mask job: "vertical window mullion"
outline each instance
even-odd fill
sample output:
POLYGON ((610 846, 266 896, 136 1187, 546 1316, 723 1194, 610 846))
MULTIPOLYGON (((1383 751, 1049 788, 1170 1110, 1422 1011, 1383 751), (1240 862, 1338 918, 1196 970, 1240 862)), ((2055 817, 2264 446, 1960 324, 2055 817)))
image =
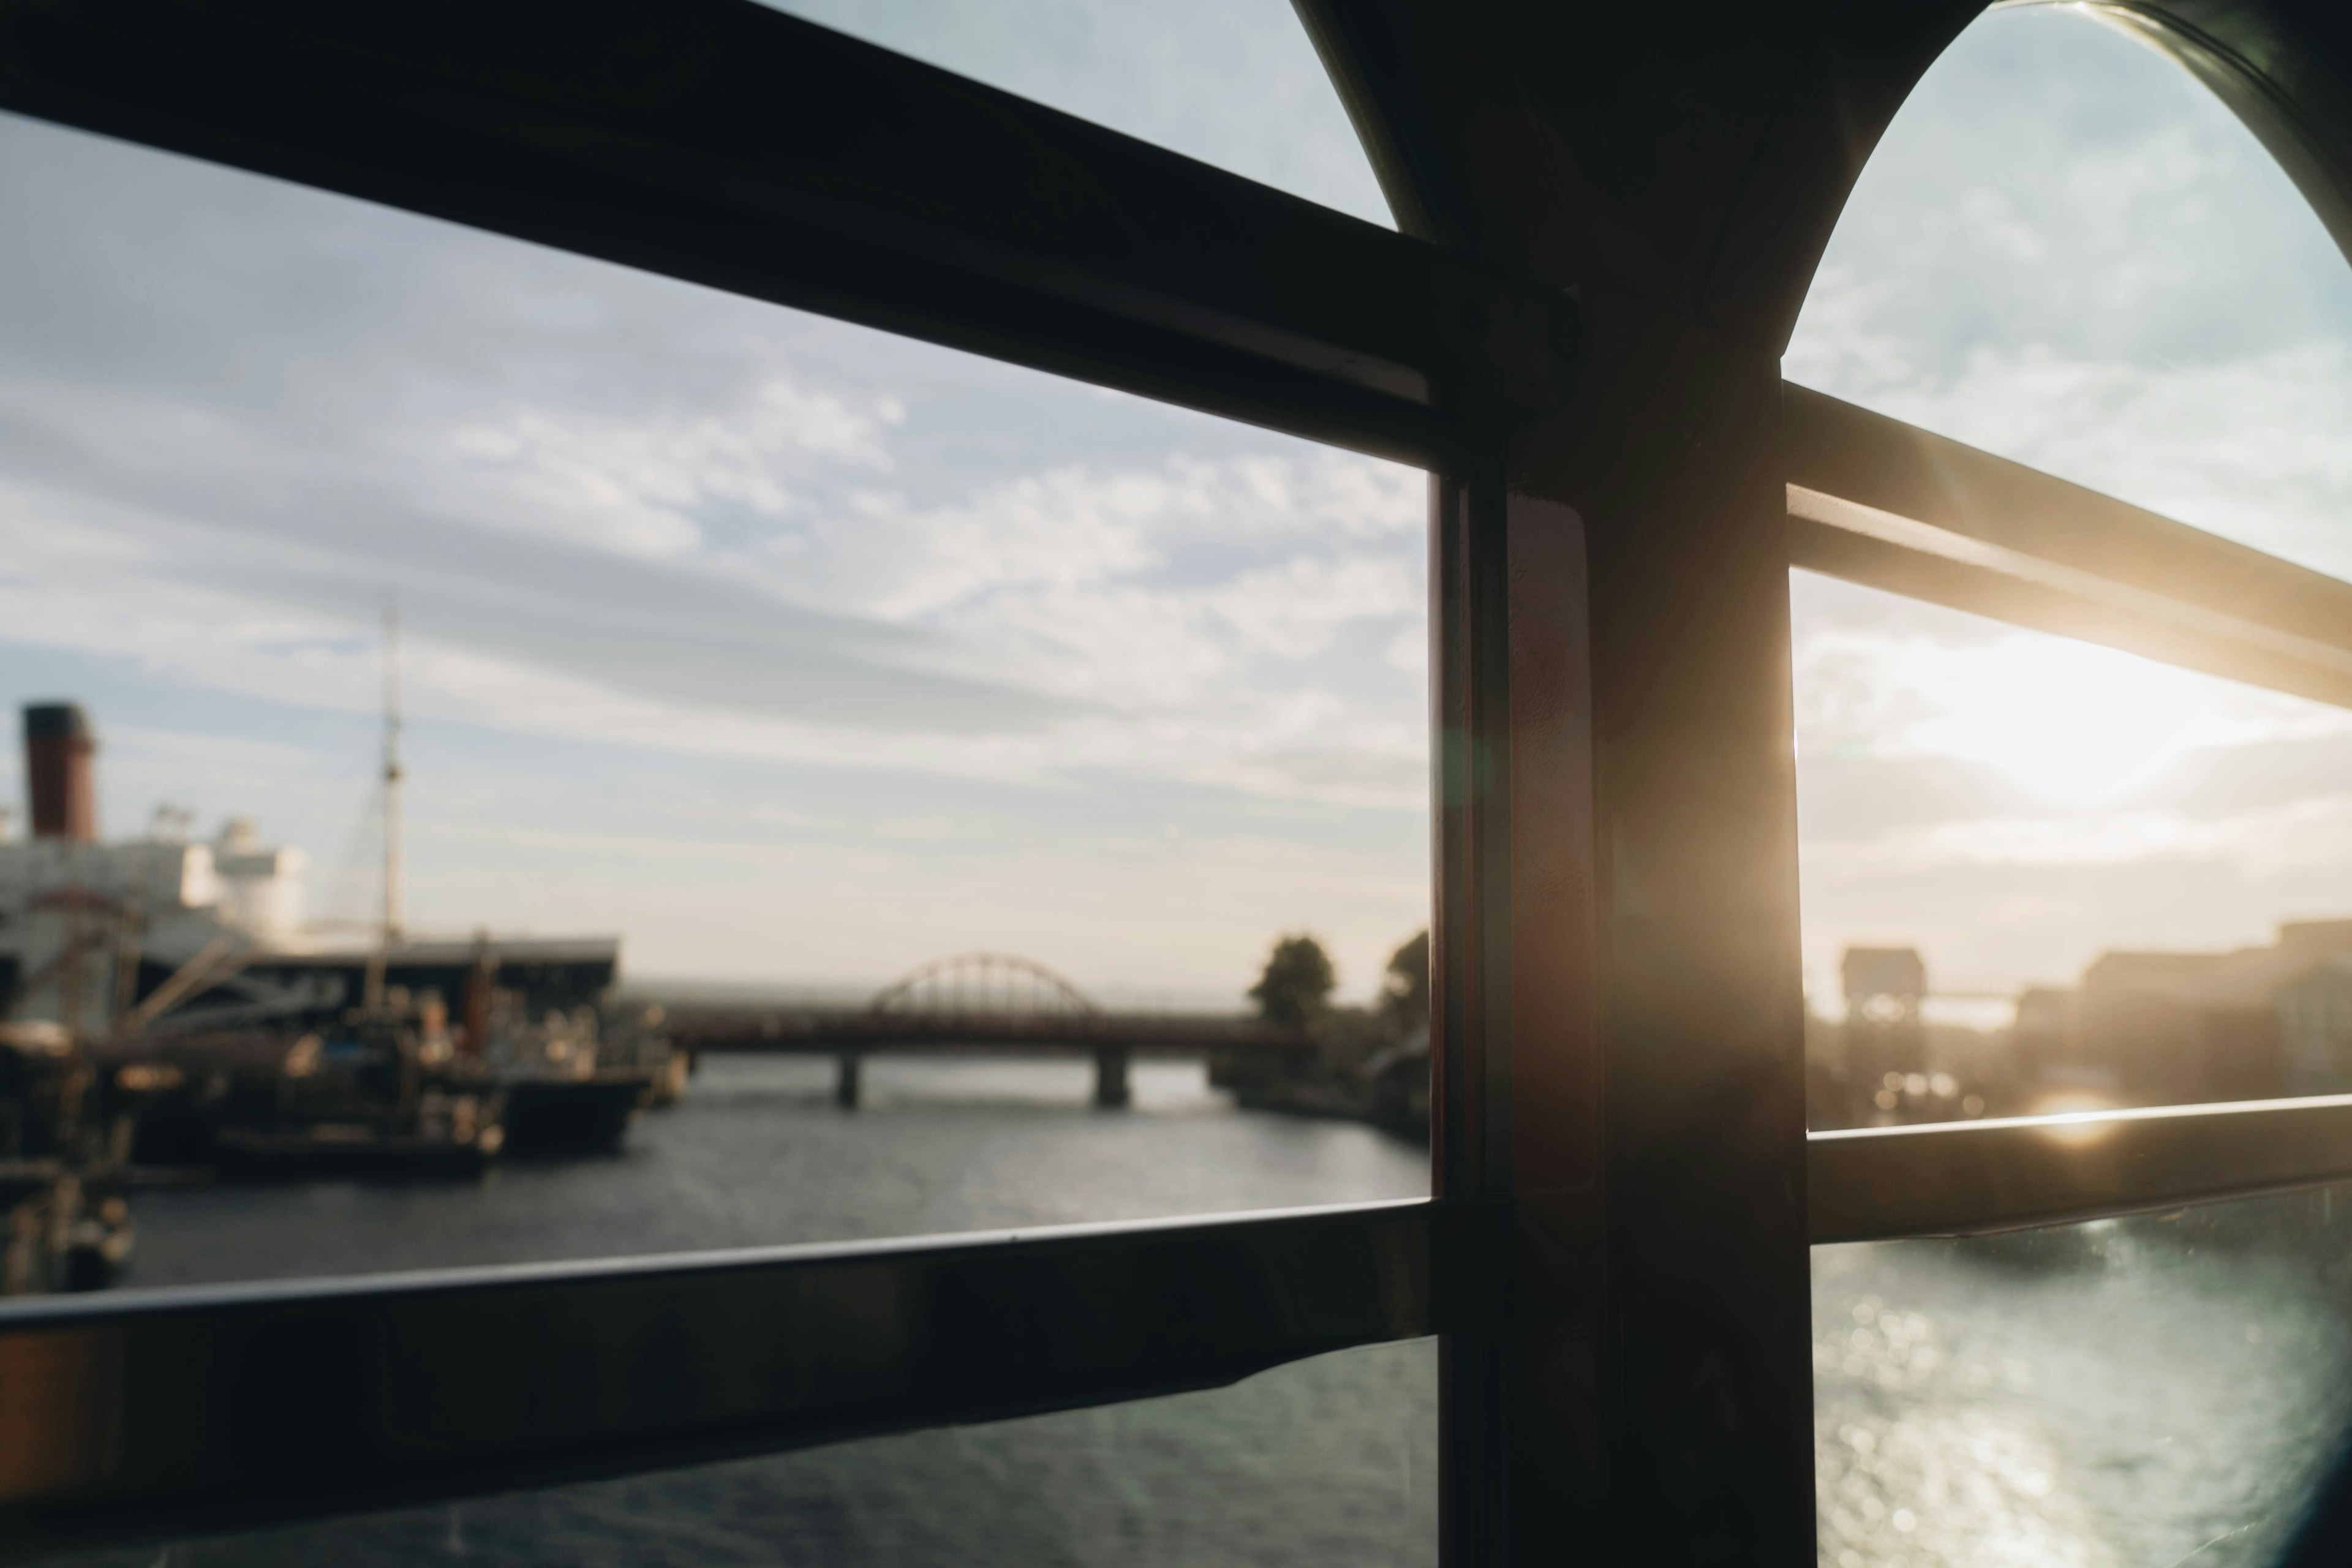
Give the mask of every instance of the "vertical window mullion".
POLYGON ((1545 1559, 1591 1524, 1601 1502, 1602 1334, 1601 1081, 1595 997, 1591 672, 1583 534, 1573 511, 1549 500, 1516 493, 1499 465, 1435 486, 1433 582, 1437 718, 1438 1015, 1433 1187, 1437 1195, 1486 1209, 1486 1266, 1458 1288, 1485 1294, 1475 1330, 1449 1336, 1441 1358, 1444 1464, 1442 1539, 1449 1563, 1484 1563, 1545 1559))
POLYGON ((1445 1547, 1450 1564, 1553 1562, 1580 1545, 1630 1561, 1809 1563, 1813 1556, 1808 1268, 1786 565, 1777 458, 1778 366, 1686 323, 1602 297, 1588 305, 1584 379, 1569 408, 1514 431, 1503 465, 1437 486, 1434 598, 1439 771, 1437 1192, 1497 1211, 1493 1311, 1444 1352, 1445 1547))
POLYGON ((1504 1561, 1511 1512, 1507 1440, 1512 1360, 1500 1318, 1508 1284, 1498 1245, 1506 1233, 1510 1196, 1508 1041, 1494 1016, 1496 961, 1508 953, 1507 789, 1497 769, 1508 702, 1503 489, 1498 469, 1433 479, 1431 573, 1433 845, 1432 1060, 1432 1190, 1433 1197, 1489 1211, 1469 1230, 1478 1244, 1467 1258, 1448 1260, 1468 1275, 1433 1282, 1473 1305, 1465 1317, 1478 1327, 1444 1335, 1440 1349, 1440 1560, 1451 1568, 1504 1561))

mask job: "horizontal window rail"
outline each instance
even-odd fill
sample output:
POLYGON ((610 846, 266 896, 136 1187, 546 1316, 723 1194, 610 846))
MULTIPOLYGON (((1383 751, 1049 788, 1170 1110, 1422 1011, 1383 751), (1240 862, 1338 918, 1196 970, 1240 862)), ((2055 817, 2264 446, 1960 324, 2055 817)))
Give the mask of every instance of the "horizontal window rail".
MULTIPOLYGON (((1250 1215, 587 1263, 53 1299, 0 1306, 0 1547, 19 1551, 89 1542, 149 1539, 595 1478, 875 1435, 1212 1388, 1309 1354, 1470 1327, 1495 1303, 1486 1284, 1496 1237, 1469 1205, 1409 1202, 1250 1215)), ((2352 1182, 2352 1096, 1816 1133, 1809 1140, 1811 1237, 1815 1244, 1985 1233, 2352 1182)))
POLYGON ((2352 585, 2086 489, 1791 384, 1785 388, 1784 427, 1791 565, 2337 706, 2352 706, 2352 585))
POLYGON ((1463 448, 1468 417, 1504 400, 1554 402, 1557 295, 1517 287, 1431 246, 821 27, 738 0, 673 0, 583 16, 561 0, 364 0, 324 6, 287 0, 0 0, 0 107, 956 346, 1409 461, 1433 463, 1463 448))
POLYGON ((2352 1182, 2352 1095, 1816 1132, 1809 1138, 1810 1234, 1814 1244, 1989 1233, 2099 1218, 2352 1182))
POLYGON ((1441 1324, 1432 1295, 1433 1249, 1462 1247, 1463 1215, 1425 1201, 1190 1220, 566 1265, 53 1299, 0 1308, 0 1546, 14 1550, 94 1540, 126 1541, 562 1482, 869 1435, 1063 1409, 1223 1384, 1308 1354, 1433 1333, 1441 1324))

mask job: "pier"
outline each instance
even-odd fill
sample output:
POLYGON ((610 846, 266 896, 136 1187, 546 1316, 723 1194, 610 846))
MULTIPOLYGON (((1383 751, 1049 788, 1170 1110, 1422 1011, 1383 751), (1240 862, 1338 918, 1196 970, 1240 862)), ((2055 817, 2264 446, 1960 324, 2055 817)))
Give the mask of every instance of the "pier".
POLYGON ((853 1110, 862 1099, 863 1058, 877 1052, 961 1055, 1066 1053, 1092 1058, 1094 1105, 1122 1109, 1132 1101, 1129 1069, 1136 1058, 1200 1058, 1230 1052, 1303 1061, 1315 1048, 1303 1034, 1239 1014, 1124 1012, 1106 1011, 1072 983, 1040 963, 1013 955, 975 952, 927 963, 880 990, 863 1006, 848 1008, 679 1005, 670 1008, 666 1029, 675 1048, 689 1053, 799 1054, 836 1058, 836 1102, 853 1110))

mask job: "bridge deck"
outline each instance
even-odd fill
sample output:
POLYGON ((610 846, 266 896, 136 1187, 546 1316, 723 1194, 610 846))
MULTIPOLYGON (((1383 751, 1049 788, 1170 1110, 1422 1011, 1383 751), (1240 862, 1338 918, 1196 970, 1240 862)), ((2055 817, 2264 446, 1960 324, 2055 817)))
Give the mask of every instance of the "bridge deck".
POLYGON ((692 1053, 825 1055, 839 1058, 838 1102, 853 1110, 862 1101, 862 1058, 876 1052, 956 1055, 1063 1052, 1091 1057, 1095 1068, 1095 1104, 1112 1109, 1130 1104, 1129 1062, 1136 1056, 1249 1055, 1265 1062, 1304 1057, 1314 1048, 1304 1034, 1244 1016, 1214 1015, 982 1011, 729 1009, 688 1007, 671 1010, 667 1027, 674 1047, 692 1053))
POLYGON ((1148 1055, 1196 1055, 1211 1050, 1297 1052, 1312 1048, 1302 1034, 1243 1016, 1098 1013, 1020 1016, 1007 1014, 688 1008, 671 1009, 667 1030, 677 1047, 698 1052, 838 1054, 845 1051, 1003 1052, 1045 1049, 1090 1053, 1110 1048, 1148 1055))

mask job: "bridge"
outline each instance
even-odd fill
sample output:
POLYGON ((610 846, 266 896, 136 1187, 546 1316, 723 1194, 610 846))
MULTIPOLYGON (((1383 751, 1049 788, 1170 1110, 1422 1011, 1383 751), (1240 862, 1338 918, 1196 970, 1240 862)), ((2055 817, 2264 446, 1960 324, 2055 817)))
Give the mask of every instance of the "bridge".
POLYGON ((1213 1052, 1271 1053, 1298 1058, 1313 1050, 1303 1034, 1240 1015, 1106 1012, 1070 981, 1034 961, 1009 954, 972 952, 925 963, 880 990, 860 1009, 683 1005, 669 1009, 668 1028, 674 1047, 690 1053, 830 1055, 837 1059, 836 1100, 846 1109, 861 1102, 863 1058, 873 1053, 1034 1055, 1040 1051, 1090 1056, 1095 1067, 1093 1101, 1097 1107, 1118 1108, 1130 1104, 1129 1066, 1136 1056, 1202 1057, 1213 1052))

